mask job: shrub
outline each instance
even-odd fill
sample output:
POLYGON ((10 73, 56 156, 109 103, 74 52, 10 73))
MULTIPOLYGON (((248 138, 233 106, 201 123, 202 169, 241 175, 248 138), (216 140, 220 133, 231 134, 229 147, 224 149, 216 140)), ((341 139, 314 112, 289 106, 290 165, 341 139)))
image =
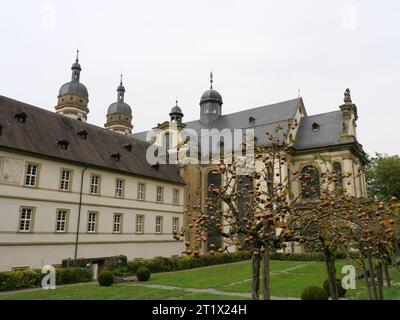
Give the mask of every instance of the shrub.
POLYGON ((87 282, 92 280, 92 275, 90 270, 86 268, 75 268, 69 267, 71 268, 62 268, 56 269, 56 281, 57 285, 65 284, 69 284, 83 282, 87 282))
POLYGON ((308 287, 304 289, 301 295, 301 300, 328 300, 329 298, 326 292, 322 288, 316 287, 308 287))
MULTIPOLYGON (((339 298, 345 297, 347 291, 342 287, 342 283, 341 280, 337 279, 336 280, 336 281, 338 289, 338 294, 339 298)), ((323 288, 328 295, 329 297, 330 295, 330 291, 328 279, 323 282, 323 288)))
POLYGON ((112 272, 108 271, 103 271, 105 272, 101 272, 99 276, 98 281, 101 287, 102 286, 111 286, 114 282, 114 276, 112 272))
POLYGON ((137 270, 136 275, 139 281, 148 281, 151 275, 151 273, 149 269, 145 267, 141 267, 137 270))
POLYGON ((0 291, 4 291, 17 290, 27 288, 33 288, 39 286, 41 282, 42 277, 39 271, 35 270, 22 270, 22 271, 0 272, 0 291))

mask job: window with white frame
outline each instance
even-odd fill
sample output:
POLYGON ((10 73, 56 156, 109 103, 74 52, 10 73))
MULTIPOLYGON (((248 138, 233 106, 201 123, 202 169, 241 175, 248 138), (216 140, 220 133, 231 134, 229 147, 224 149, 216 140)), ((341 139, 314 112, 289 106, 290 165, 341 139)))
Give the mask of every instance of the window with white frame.
POLYGON ((19 227, 19 231, 22 232, 31 232, 33 215, 33 208, 22 208, 21 211, 20 222, 19 227))
POLYGON ((68 210, 59 210, 57 211, 56 224, 56 232, 59 233, 63 233, 67 231, 67 224, 68 210))
POLYGON ((163 196, 164 188, 160 186, 157 186, 156 197, 156 202, 161 203, 163 202, 163 196))
POLYGON ((173 218, 173 222, 172 226, 173 232, 178 232, 179 230, 179 218, 175 217, 173 218))
POLYGON ((180 192, 178 189, 174 189, 173 192, 173 203, 174 205, 178 205, 179 204, 179 200, 180 192))
POLYGON ((96 175, 92 175, 91 177, 90 194, 95 195, 99 195, 100 187, 100 176, 96 175))
POLYGON ((97 229, 97 225, 98 213, 96 212, 89 212, 88 217, 88 229, 87 227, 88 233, 95 233, 97 229))
POLYGON ((121 233, 122 221, 122 214, 120 213, 116 213, 114 214, 113 231, 115 233, 121 233))
POLYGON ((143 201, 145 200, 145 184, 141 183, 138 183, 138 194, 137 196, 138 200, 143 201))
POLYGON ((64 168, 61 172, 60 185, 60 190, 63 191, 70 191, 71 183, 71 177, 72 173, 71 170, 64 170, 64 168))
POLYGON ((38 169, 38 165, 34 164, 28 164, 26 169, 25 186, 34 187, 36 187, 37 181, 38 169))
POLYGON ((137 215, 136 218, 136 233, 143 233, 144 231, 144 216, 142 215, 137 215))
POLYGON ((124 180, 120 179, 117 179, 116 181, 115 196, 119 198, 122 198, 124 195, 124 180))
POLYGON ((157 233, 161 233, 162 231, 162 224, 163 218, 159 216, 157 216, 156 219, 155 232, 157 233))

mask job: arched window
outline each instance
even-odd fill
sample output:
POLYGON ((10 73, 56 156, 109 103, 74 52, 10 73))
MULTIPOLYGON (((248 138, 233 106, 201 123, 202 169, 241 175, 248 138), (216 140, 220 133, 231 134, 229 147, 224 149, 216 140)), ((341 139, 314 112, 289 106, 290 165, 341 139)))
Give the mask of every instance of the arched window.
POLYGON ((335 162, 332 164, 333 170, 333 172, 335 176, 336 181, 335 182, 335 188, 337 192, 342 192, 343 190, 343 185, 342 172, 342 168, 341 163, 337 162, 335 162))
MULTIPOLYGON (((207 250, 210 250, 211 245, 214 245, 218 247, 222 247, 222 240, 221 236, 217 230, 216 226, 216 222, 210 221, 208 225, 207 238, 207 250)), ((216 198, 215 194, 214 194, 208 190, 207 198, 211 200, 212 206, 208 207, 207 211, 209 215, 214 215, 216 211, 221 209, 221 201, 216 198)), ((217 188, 221 188, 221 176, 212 171, 207 174, 207 183, 208 189, 212 185, 217 188)))
POLYGON ((301 188, 302 198, 304 199, 308 199, 319 198, 320 194, 320 182, 319 171, 313 166, 308 166, 303 169, 301 173, 301 188))

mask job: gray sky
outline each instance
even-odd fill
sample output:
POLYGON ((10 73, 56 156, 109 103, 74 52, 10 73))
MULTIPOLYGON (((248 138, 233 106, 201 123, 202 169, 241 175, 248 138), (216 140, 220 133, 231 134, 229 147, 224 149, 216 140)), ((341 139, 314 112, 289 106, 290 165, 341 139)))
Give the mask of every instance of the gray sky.
POLYGON ((224 97, 223 114, 295 98, 300 88, 309 115, 337 110, 343 99, 343 91, 349 87, 359 110, 358 132, 360 141, 368 153, 379 152, 393 154, 400 154, 399 128, 400 106, 398 102, 400 65, 400 2, 396 0, 371 1, 311 0, 270 1, 210 0, 83 1, 17 0, 3 3, 0 10, 1 60, 0 94, 51 110, 56 104, 59 87, 71 78, 70 68, 75 58, 75 49, 81 49, 80 61, 83 69, 80 80, 89 88, 89 122, 103 127, 107 107, 116 100, 116 91, 120 72, 124 74, 124 83, 127 90, 126 99, 133 109, 135 132, 146 130, 167 119, 177 94, 185 116, 184 120, 193 120, 199 117, 199 98, 209 86, 209 71, 214 71, 215 87, 224 97))

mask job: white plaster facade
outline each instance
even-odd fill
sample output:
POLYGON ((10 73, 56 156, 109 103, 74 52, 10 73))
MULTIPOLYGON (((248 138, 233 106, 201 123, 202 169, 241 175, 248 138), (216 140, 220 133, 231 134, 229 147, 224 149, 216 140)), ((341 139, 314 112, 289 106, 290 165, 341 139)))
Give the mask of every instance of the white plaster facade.
MULTIPOLYGON (((24 267, 38 268, 48 264, 59 265, 62 259, 74 258, 75 254, 82 172, 84 167, 68 163, 60 162, 50 159, 34 157, 20 153, 0 150, 0 271, 24 267), (26 168, 28 163, 39 164, 39 169, 35 187, 25 187, 26 168), (33 215, 29 232, 20 232, 21 208, 33 208, 33 215), (56 216, 58 208, 68 211, 65 232, 56 232, 56 216), (71 191, 60 191, 61 169, 71 170, 71 191)), ((84 173, 77 258, 91 258, 126 255, 128 259, 180 255, 184 250, 183 241, 177 241, 172 238, 173 228, 173 221, 178 222, 178 228, 183 227, 183 212, 184 190, 183 185, 109 171, 87 168, 84 173), (90 175, 100 175, 100 195, 90 195, 90 175), (95 233, 88 233, 88 212, 98 212, 95 233), (113 232, 115 213, 122 214, 121 233, 113 232), (116 179, 124 180, 123 198, 116 197, 116 179), (136 216, 144 216, 144 230, 140 233, 136 232, 136 216), (145 184, 145 200, 138 201, 138 183, 145 184), (156 203, 156 194, 157 186, 163 187, 163 203, 156 203), (162 217, 162 229, 160 233, 156 233, 156 217, 162 217), (178 190, 179 196, 178 203, 173 203, 173 190, 178 190)))

